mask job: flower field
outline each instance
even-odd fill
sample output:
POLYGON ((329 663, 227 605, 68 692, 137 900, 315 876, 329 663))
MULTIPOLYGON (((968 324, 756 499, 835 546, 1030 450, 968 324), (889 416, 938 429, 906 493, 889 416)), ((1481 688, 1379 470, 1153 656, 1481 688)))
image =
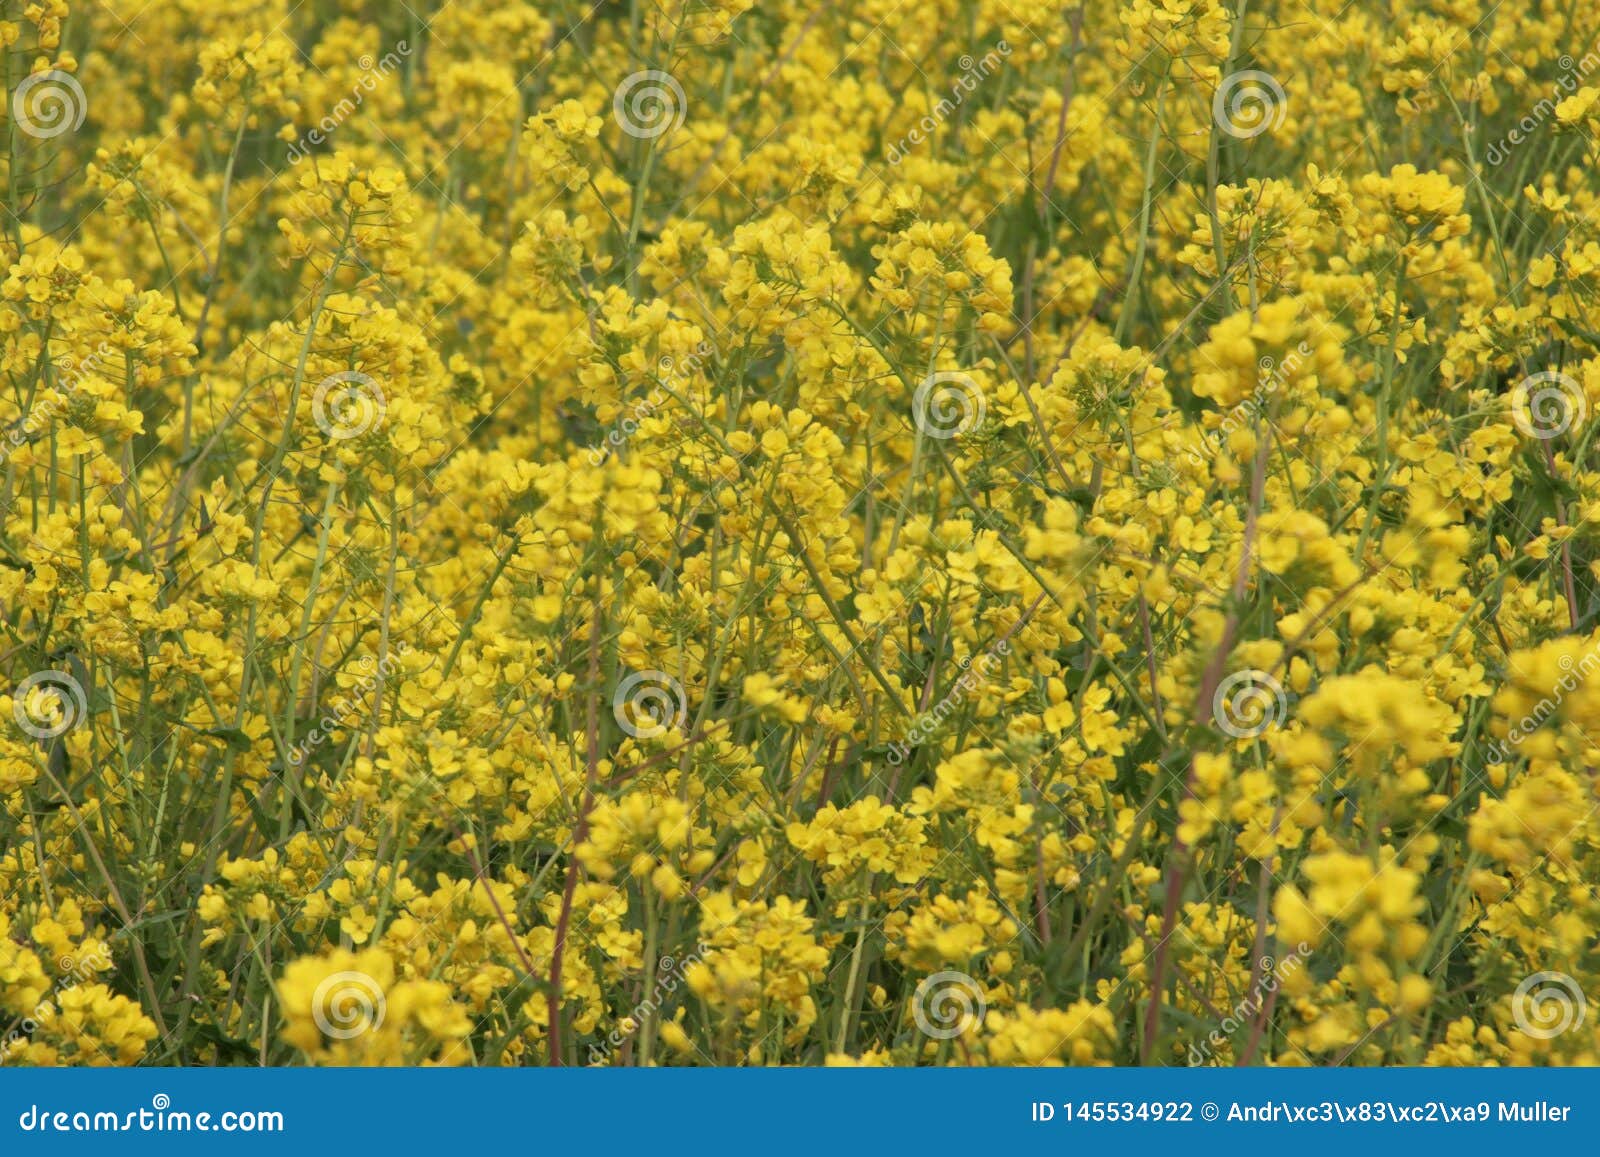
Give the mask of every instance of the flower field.
POLYGON ((0 1065, 1587 1065, 1600 1057, 1600 517, 1600 7, 1550 0, 773 0, 3 0, 0 272, 0 1065))

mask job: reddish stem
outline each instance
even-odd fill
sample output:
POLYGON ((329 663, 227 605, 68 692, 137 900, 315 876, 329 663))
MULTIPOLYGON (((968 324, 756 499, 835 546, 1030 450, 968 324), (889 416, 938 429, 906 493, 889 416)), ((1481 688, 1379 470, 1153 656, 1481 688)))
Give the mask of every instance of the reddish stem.
MULTIPOLYGON (((1271 441, 1269 432, 1262 440, 1256 456, 1239 567, 1232 591, 1233 601, 1218 646, 1203 675, 1195 709, 1195 719, 1204 727, 1215 693, 1220 685, 1239 625, 1239 609, 1247 589, 1259 513, 1263 498, 1265 473, 1271 441)), ((1176 828, 1168 860, 1161 936, 1156 946, 1151 975, 1150 1005, 1142 1039, 1141 1062, 1148 1063, 1157 1041, 1169 943, 1176 925, 1177 910, 1185 880, 1186 862, 1190 848, 1181 836, 1181 817, 1176 828)), ((1185 802, 1194 796, 1195 764, 1191 757, 1182 797, 1185 802)))
POLYGON ((573 853, 568 867, 555 934, 548 992, 549 1046, 548 1064, 552 1067, 561 1067, 561 1038, 562 974, 565 948, 580 867, 577 851, 587 837, 588 816, 593 804, 599 753, 599 666, 602 617, 598 587, 590 636, 588 673, 590 692, 587 714, 587 746, 585 787, 572 839, 573 853))

